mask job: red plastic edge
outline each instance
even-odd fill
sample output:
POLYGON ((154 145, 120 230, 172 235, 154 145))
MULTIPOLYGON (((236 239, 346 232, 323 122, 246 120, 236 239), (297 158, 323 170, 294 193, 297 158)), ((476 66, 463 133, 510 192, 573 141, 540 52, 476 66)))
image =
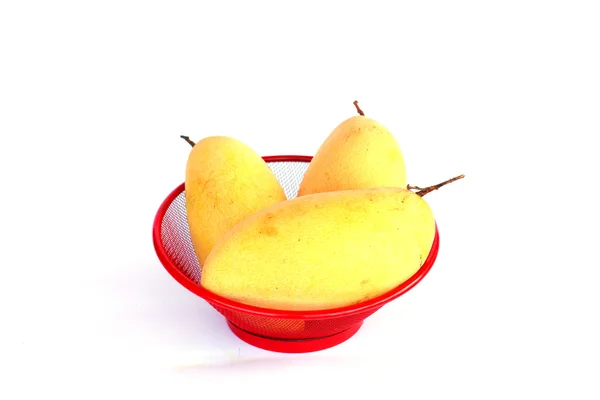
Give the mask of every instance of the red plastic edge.
POLYGON ((247 332, 241 329, 227 320, 230 330, 240 339, 250 345, 269 351, 284 353, 304 353, 320 351, 336 346, 346 341, 356 334, 361 327, 363 323, 362 321, 339 333, 323 338, 316 339, 298 340, 271 339, 255 335, 247 332))
POLYGON ((307 162, 307 163, 311 161, 312 160, 312 156, 299 155, 277 155, 273 156, 266 156, 262 157, 265 162, 307 162))
MULTIPOLYGON (((363 312, 371 309, 378 308, 408 292, 428 274, 436 260, 439 248, 439 234, 437 224, 436 225, 435 235, 429 255, 419 270, 409 279, 394 289, 378 297, 356 305, 323 310, 299 311, 277 310, 252 306, 233 301, 208 291, 185 276, 170 260, 160 240, 160 231, 163 218, 168 208, 173 201, 185 188, 185 183, 182 183, 167 196, 161 204, 155 216, 153 224, 153 243, 157 256, 166 270, 174 279, 191 292, 213 305, 217 305, 230 310, 258 316, 275 318, 313 320, 347 316, 363 312)), ((266 156, 262 158, 267 162, 286 161, 310 161, 312 156, 266 156)))

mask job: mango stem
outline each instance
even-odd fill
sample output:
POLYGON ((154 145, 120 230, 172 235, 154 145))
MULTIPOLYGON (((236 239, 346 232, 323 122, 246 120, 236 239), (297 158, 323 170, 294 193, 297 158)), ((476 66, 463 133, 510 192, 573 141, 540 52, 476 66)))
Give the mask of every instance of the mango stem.
POLYGON ((357 111, 359 115, 364 116, 364 112, 361 109, 358 104, 358 101, 355 100, 353 103, 356 108, 357 111))
POLYGON ((417 186, 407 185, 407 189, 412 190, 417 190, 416 194, 422 197, 428 193, 433 192, 431 191, 437 190, 443 186, 463 178, 465 177, 464 174, 460 174, 462 175, 457 176, 445 181, 435 185, 423 188, 417 186))
POLYGON ((183 139, 193 147, 194 145, 195 147, 195 144, 189 137, 184 135, 180 135, 181 138, 183 139))

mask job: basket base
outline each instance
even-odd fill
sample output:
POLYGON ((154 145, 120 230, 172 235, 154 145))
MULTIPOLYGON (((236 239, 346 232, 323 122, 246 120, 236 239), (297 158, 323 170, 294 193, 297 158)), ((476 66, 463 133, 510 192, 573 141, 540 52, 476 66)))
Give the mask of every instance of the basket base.
POLYGON ((362 325, 362 321, 354 325, 346 330, 336 334, 322 338, 312 339, 293 340, 287 339, 274 339, 258 336, 241 329, 229 321, 227 323, 232 332, 241 340, 255 347, 270 351, 284 353, 304 353, 320 351, 333 347, 342 343, 349 339, 356 334, 362 325))

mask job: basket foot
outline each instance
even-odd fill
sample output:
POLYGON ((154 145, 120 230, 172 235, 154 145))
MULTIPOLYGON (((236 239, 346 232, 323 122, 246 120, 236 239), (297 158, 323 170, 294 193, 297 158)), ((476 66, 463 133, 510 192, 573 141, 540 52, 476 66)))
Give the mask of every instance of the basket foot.
POLYGON ((322 338, 293 340, 291 339, 275 339, 258 336, 241 329, 229 321, 227 321, 230 330, 241 340, 255 347, 270 351, 284 353, 304 353, 320 351, 333 347, 342 343, 349 339, 356 334, 362 325, 362 321, 354 325, 346 330, 336 334, 322 338))

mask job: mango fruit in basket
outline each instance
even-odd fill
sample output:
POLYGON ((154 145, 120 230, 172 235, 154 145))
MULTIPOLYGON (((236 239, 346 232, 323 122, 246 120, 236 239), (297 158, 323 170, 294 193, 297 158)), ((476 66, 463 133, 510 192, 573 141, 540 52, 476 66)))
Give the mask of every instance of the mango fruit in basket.
POLYGON ((431 209, 421 196, 405 188, 389 187, 338 191, 302 196, 279 203, 251 215, 235 226, 216 244, 206 261, 201 278, 201 285, 210 291, 227 298, 254 306, 284 310, 318 310, 352 305, 381 295, 399 285, 412 276, 421 266, 427 257, 435 236, 435 220, 431 209))
MULTIPOLYGON (((429 255, 436 233, 436 222, 432 211, 422 196, 464 176, 458 176, 436 185, 424 188, 408 185, 403 155, 394 137, 383 125, 365 115, 354 101, 359 115, 345 120, 331 132, 312 159, 299 186, 298 197, 288 200, 276 177, 258 154, 237 140, 226 137, 209 137, 194 145, 188 161, 186 173, 186 204, 192 242, 202 269, 200 283, 203 288, 217 295, 248 305, 271 309, 300 311, 323 310, 354 305, 383 295, 410 279, 421 267, 429 255)), ((299 320, 286 329, 301 331, 306 322, 299 320)))
POLYGON ((406 168, 401 148, 392 133, 383 125, 377 121, 365 116, 355 100, 354 104, 359 114, 343 121, 334 129, 320 146, 309 165, 299 187, 298 196, 309 194, 339 190, 381 187, 397 187, 406 188, 407 184, 406 168))
POLYGON ((192 145, 186 166, 185 177, 185 187, 187 218, 192 243, 200 265, 202 265, 215 244, 226 232, 243 219, 263 209, 286 200, 284 191, 276 177, 263 159, 249 146, 234 138, 223 136, 213 136, 204 138, 195 144, 186 136, 181 136, 192 145))

